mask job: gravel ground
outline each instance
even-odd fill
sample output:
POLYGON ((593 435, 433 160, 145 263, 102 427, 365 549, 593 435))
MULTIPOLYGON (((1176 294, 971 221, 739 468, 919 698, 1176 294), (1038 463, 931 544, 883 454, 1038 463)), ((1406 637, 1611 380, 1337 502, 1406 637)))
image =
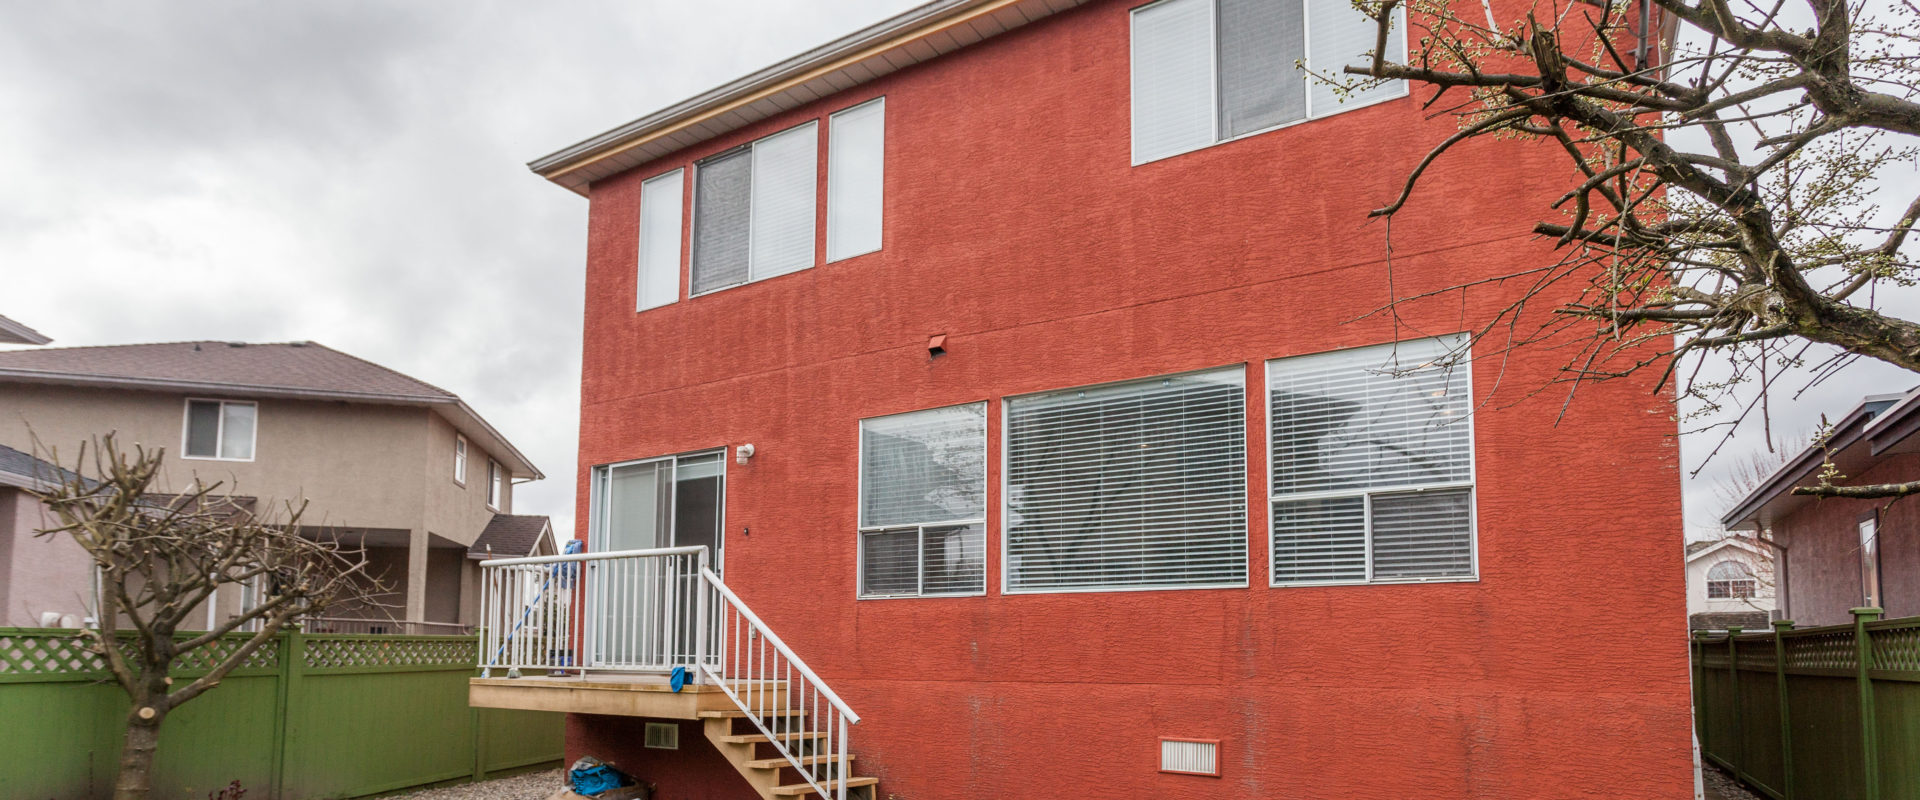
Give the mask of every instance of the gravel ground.
POLYGON ((389 800, 544 800, 562 788, 561 770, 555 769, 472 783, 453 785, 400 795, 389 796, 389 800))
POLYGON ((1705 795, 1708 800, 1764 800, 1760 796, 1750 791, 1729 774, 1715 765, 1710 763, 1703 765, 1703 776, 1705 787, 1705 795))

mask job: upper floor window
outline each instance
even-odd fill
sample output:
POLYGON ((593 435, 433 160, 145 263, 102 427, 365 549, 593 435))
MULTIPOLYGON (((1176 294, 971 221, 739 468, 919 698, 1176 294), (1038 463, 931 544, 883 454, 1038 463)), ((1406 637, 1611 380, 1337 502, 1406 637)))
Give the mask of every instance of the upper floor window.
POLYGON ((829 120, 828 201, 826 253, 829 262, 880 250, 882 245, 885 109, 883 97, 831 115, 829 120))
POLYGON ((1707 598, 1712 599, 1746 599, 1755 597, 1757 593, 1757 580, 1746 566, 1736 561, 1727 560, 1716 563, 1709 569, 1707 577, 1707 598))
POLYGON ((680 289, 683 178, 685 169, 677 169, 642 182, 641 197, 637 286, 637 310, 642 311, 678 301, 680 289))
POLYGON ((187 458, 250 461, 254 458, 256 432, 257 405, 251 402, 189 399, 186 405, 184 432, 184 453, 187 458))
POLYGON ((1006 509, 1006 590, 1010 593, 1060 591, 1245 586, 1247 570, 1244 367, 1238 367, 1019 397, 1007 400, 1006 509))
POLYGON ((1878 544, 1877 539, 1877 516, 1871 512, 1857 519, 1857 528, 1860 545, 1863 607, 1879 607, 1881 600, 1881 581, 1878 544))
POLYGON ((1450 336, 1269 361, 1272 583, 1276 585, 1469 579, 1475 575, 1472 442, 1468 369, 1455 367, 1449 357, 1465 346, 1464 337, 1450 336))
POLYGON ((488 484, 487 505, 497 511, 503 510, 502 504, 504 499, 506 478, 504 471, 496 461, 488 460, 488 484))
MULTIPOLYGON (((1344 66, 1365 64, 1376 43, 1377 25, 1347 0, 1162 0, 1132 11, 1131 67, 1133 164, 1140 164, 1266 130, 1406 94, 1404 81, 1391 81, 1342 93, 1334 86, 1311 80, 1296 62, 1321 75, 1341 77, 1344 66)), ((1401 6, 1388 42, 1388 59, 1403 60, 1406 50, 1404 10, 1401 6)))
POLYGON ((986 477, 986 405, 978 403, 868 419, 861 422, 859 515, 860 595, 864 597, 963 595, 984 593, 986 477))
POLYGON ((453 477, 456 482, 464 486, 466 482, 468 457, 468 440, 462 435, 456 434, 454 444, 453 477))
POLYGON ((817 123, 810 122, 698 162, 695 173, 691 292, 695 295, 813 267, 815 254, 818 180, 817 123))

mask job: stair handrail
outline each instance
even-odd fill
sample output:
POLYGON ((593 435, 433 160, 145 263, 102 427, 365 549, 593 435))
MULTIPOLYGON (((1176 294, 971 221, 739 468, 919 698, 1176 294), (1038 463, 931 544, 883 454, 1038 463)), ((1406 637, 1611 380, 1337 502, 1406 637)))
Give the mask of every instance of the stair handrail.
MULTIPOLYGON (((759 712, 730 685, 728 677, 704 656, 698 663, 701 673, 721 689, 813 788, 822 795, 845 800, 848 780, 847 727, 860 721, 860 717, 737 596, 728 588, 717 574, 704 567, 700 570, 701 579, 747 623, 751 631, 773 647, 791 669, 800 673, 817 696, 824 698, 839 715, 838 737, 828 732, 828 754, 837 760, 837 771, 826 781, 837 784, 836 791, 831 792, 816 781, 813 774, 782 738, 769 728, 759 712)), ((702 654, 719 650, 705 642, 707 610, 704 597, 699 615, 702 619, 702 654)), ((786 694, 791 700, 791 686, 786 694)))

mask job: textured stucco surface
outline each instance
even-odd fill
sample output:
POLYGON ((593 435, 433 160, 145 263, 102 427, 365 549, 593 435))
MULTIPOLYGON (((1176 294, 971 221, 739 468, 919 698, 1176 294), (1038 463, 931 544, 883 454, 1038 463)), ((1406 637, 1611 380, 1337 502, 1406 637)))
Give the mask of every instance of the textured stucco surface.
MULTIPOLYGON (((1863 603, 1861 562, 1858 526, 1861 516, 1877 512, 1880 553, 1881 606, 1889 617, 1920 615, 1920 510, 1910 503, 1890 503, 1886 500, 1822 499, 1806 504, 1775 523, 1774 530, 1788 545, 1786 614, 1800 627, 1852 623, 1851 609, 1863 603)), ((1847 483, 1904 482, 1920 467, 1920 453, 1904 453, 1888 456, 1858 476, 1849 476, 1847 483)))
MULTIPOLYGON (((1248 451, 1250 586, 1242 589, 1005 596, 1000 583, 1001 397, 1237 363, 1247 369, 1249 437, 1263 442, 1264 360, 1457 330, 1492 315, 1518 288, 1492 286, 1403 309, 1402 322, 1368 314, 1389 295, 1385 227, 1364 214, 1391 197, 1426 148, 1454 130, 1406 98, 1138 167, 1129 166, 1126 2, 1098 2, 769 120, 593 186, 590 213, 578 519, 585 519, 591 465, 752 442, 759 452, 745 467, 727 461, 727 582, 864 717, 852 738, 861 769, 902 799, 1120 796, 1182 798, 1691 797, 1682 530, 1672 411, 1646 380, 1584 388, 1562 420, 1559 392, 1533 397, 1565 355, 1533 348, 1475 364, 1476 390, 1501 386, 1476 419, 1480 580, 1439 585, 1267 588, 1264 446, 1248 451), (641 179, 884 93, 887 98, 886 234, 883 251, 635 314, 636 223, 641 179), (861 417, 990 400, 987 597, 855 601, 857 427, 861 417), (1157 773, 1157 736, 1223 739, 1220 780, 1157 773), (943 332, 949 355, 930 360, 926 337, 943 332)), ((1393 284, 1402 297, 1514 270, 1552 257, 1525 232, 1557 191, 1563 167, 1553 154, 1485 141, 1440 162, 1393 230, 1393 284)), ((586 737, 640 751, 603 719, 574 719, 570 755, 586 737)))
POLYGON ((35 498, 18 489, 0 486, 0 626, 41 627, 43 613, 51 612, 83 619, 87 614, 85 599, 89 592, 89 556, 66 536, 36 536, 35 532, 53 524, 43 505, 35 498))

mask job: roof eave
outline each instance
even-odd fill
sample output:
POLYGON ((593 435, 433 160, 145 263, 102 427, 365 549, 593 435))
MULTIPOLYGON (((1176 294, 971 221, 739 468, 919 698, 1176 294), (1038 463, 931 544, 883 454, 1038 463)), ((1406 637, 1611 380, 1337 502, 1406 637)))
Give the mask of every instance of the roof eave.
POLYGON ((25 325, 0 315, 0 342, 17 344, 42 345, 52 342, 51 338, 44 335, 25 325))
POLYGON ((1829 450, 1837 457, 1843 456, 1855 445, 1861 442, 1880 420, 1873 417, 1869 409, 1872 405, 1901 397, 1897 395, 1874 395, 1866 398, 1833 428, 1829 448, 1817 444, 1811 445, 1772 473, 1721 517, 1722 526, 1729 529, 1742 528, 1758 524, 1761 511, 1776 498, 1788 492, 1814 471, 1827 457, 1829 450))

